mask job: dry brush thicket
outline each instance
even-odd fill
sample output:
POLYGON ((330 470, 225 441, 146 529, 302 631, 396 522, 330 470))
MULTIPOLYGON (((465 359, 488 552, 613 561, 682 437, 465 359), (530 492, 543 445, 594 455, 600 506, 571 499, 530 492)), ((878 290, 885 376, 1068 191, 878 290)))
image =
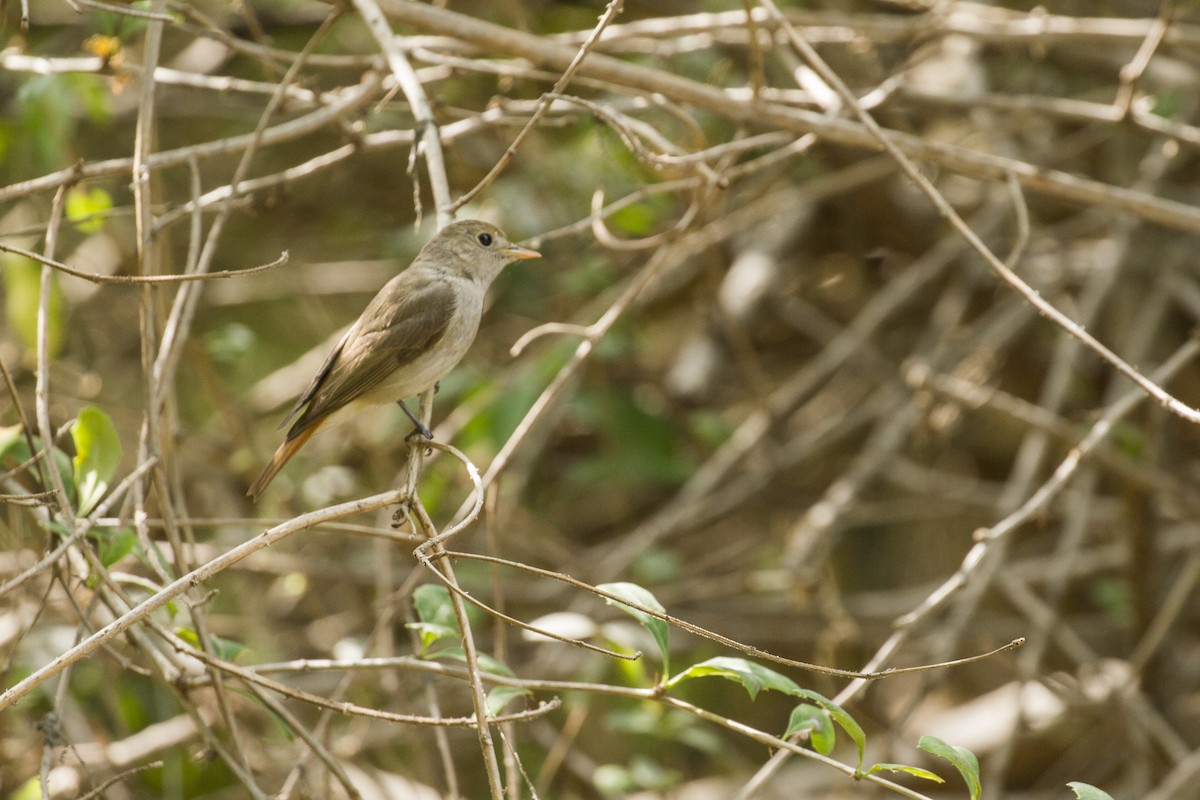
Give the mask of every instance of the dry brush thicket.
POLYGON ((1126 1, 980 4, 953 0, 853 2, 449 2, 36 2, 10 2, 0 55, 0 241, 5 297, 4 515, 0 535, 0 793, 112 797, 968 797, 954 769, 915 750, 924 733, 976 752, 988 797, 1061 798, 1076 779, 1123 798, 1191 798, 1200 784, 1200 675, 1196 361, 1200 20, 1193 4, 1126 1), (503 275, 473 351, 431 400, 436 446, 410 450, 398 409, 315 438, 255 506, 242 495, 281 434, 273 428, 341 329, 436 227, 456 215, 489 217, 545 254, 503 275), (836 701, 866 729, 866 759, 932 768, 946 786, 885 772, 854 781, 855 749, 844 740, 825 758, 802 736, 782 741, 795 700, 768 690, 751 702, 735 681, 662 682, 713 656, 752 660, 836 701), (668 669, 650 632, 592 590, 633 592, 645 587, 674 619, 668 669), (987 657, 874 680, 844 675, 970 659, 987 657))

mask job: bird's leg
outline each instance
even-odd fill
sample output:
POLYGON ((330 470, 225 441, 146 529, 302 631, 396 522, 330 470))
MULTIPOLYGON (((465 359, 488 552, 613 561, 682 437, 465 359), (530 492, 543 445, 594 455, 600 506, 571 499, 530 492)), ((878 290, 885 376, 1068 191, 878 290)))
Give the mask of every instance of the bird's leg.
POLYGON ((397 403, 411 421, 415 424, 416 428, 406 437, 406 441, 412 441, 415 437, 419 436, 431 441, 434 437, 429 428, 414 415, 407 407, 403 400, 398 400, 397 403))
POLYGON ((405 497, 396 503, 397 508, 392 517, 392 528, 397 529, 401 527, 406 523, 410 521, 409 514, 411 513, 412 503, 411 497, 405 497))

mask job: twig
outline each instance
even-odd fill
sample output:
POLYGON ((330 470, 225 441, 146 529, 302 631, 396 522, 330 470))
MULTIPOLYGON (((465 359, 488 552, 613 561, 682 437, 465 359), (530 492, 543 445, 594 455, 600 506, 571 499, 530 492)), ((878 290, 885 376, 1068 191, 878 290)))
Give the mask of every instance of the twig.
POLYGON ((785 751, 791 754, 799 755, 837 770, 857 781, 866 781, 886 788, 895 793, 913 800, 933 800, 930 797, 883 778, 876 774, 859 774, 856 768, 790 741, 766 733, 737 721, 671 696, 664 696, 659 701, 669 707, 684 711, 699 718, 726 728, 770 748, 785 751))
MULTIPOLYGON (((988 652, 950 661, 912 667, 890 668, 877 672, 857 672, 818 665, 786 658, 737 641, 668 614, 645 607, 574 578, 564 573, 551 571, 493 556, 453 551, 447 551, 444 556, 492 563, 556 580, 669 623, 696 635, 751 656, 797 668, 837 677, 873 680, 904 674, 941 669, 979 661, 1020 646, 1024 643, 1024 639, 1017 639, 988 652)), ((575 644, 576 640, 571 640, 539 630, 531 629, 542 635, 575 644)))
MULTIPOLYGON (((382 77, 374 73, 367 73, 359 85, 340 91, 329 104, 308 114, 266 129, 261 136, 261 145, 272 145, 292 140, 326 127, 330 123, 370 103, 382 85, 382 77)), ((121 175, 130 171, 133 164, 133 158, 115 158, 98 162, 86 163, 0 188, 0 203, 10 202, 18 198, 95 178, 121 175)), ((186 165, 191 158, 207 158, 242 151, 257 137, 251 133, 149 154, 142 165, 144 170, 155 171, 174 166, 186 165)))
POLYGON ((115 14, 160 22, 173 23, 177 21, 173 15, 163 12, 151 10, 145 10, 129 6, 107 3, 100 0, 73 0, 80 5, 115 14))
MULTIPOLYGON (((1164 226, 1200 233, 1200 210, 1185 203, 1155 197, 1035 165, 958 146, 929 141, 914 135, 890 131, 887 139, 909 157, 930 162, 979 179, 1003 179, 1011 171, 1026 190, 1048 194, 1080 205, 1120 210, 1164 226)), ((815 133, 830 142, 872 150, 881 149, 881 140, 862 123, 772 103, 753 104, 737 100, 720 88, 595 52, 579 67, 580 74, 601 79, 631 90, 650 93, 659 92, 672 99, 754 127, 772 126, 801 133, 815 133)), ((541 38, 430 5, 386 0, 387 13, 393 18, 433 32, 471 42, 492 52, 505 52, 524 57, 537 64, 569 65, 576 50, 541 38)))
POLYGON ((161 760, 156 760, 151 762, 126 769, 111 777, 95 788, 85 794, 80 796, 77 800, 90 800, 94 797, 101 797, 109 787, 141 772, 149 770, 162 768, 165 763, 161 760))
POLYGON ((0 243, 0 251, 8 252, 25 257, 64 273, 85 280, 94 284, 118 284, 123 285, 184 283, 201 281, 220 280, 256 274, 274 269, 287 263, 289 259, 289 251, 283 251, 278 259, 272 262, 253 267, 200 274, 132 275, 104 275, 81 271, 47 257, 25 249, 0 243))
POLYGON ((404 51, 399 45, 383 13, 375 0, 351 0, 386 57, 391 73, 396 79, 411 107, 419 136, 415 147, 422 147, 435 205, 438 229, 451 222, 457 206, 452 203, 438 126, 423 88, 404 51))
MULTIPOLYGON (((493 800, 502 800, 504 790, 498 761, 493 743, 477 649, 462 592, 451 565, 447 562, 444 574, 432 569, 450 590, 450 598, 467 667, 477 733, 491 794, 493 800)), ((435 528, 424 507, 414 499, 408 503, 409 514, 430 541, 437 539, 435 528)), ((409 469, 405 487, 409 497, 415 498, 413 487, 419 473, 421 458, 421 448, 410 447, 409 469)), ((473 509, 477 515, 482 503, 482 494, 477 473, 471 464, 471 478, 476 488, 473 509)), ((431 412, 433 390, 428 390, 421 397, 421 417, 427 420, 431 412)), ((435 556, 446 552, 439 541, 431 545, 435 556)), ((421 557, 419 547, 418 556, 424 566, 429 567, 429 561, 421 557)))
POLYGON ((525 125, 505 151, 485 176, 470 190, 458 198, 452 206, 456 210, 467 204, 494 181, 514 157, 525 139, 546 113, 555 99, 563 93, 589 53, 596 45, 604 31, 621 12, 624 5, 624 0, 610 0, 588 38, 584 41, 551 90, 540 99, 533 113, 525 125))
POLYGON ((1162 43, 1169 29, 1174 6, 1173 0, 1162 0, 1159 13, 1133 59, 1120 70, 1120 85, 1113 105, 1122 119, 1129 114, 1135 94, 1138 82, 1142 77, 1154 54, 1162 43))
MULTIPOLYGON (((35 406, 37 423, 42 448, 51 456, 42 460, 51 482, 45 487, 54 491, 57 501, 57 510, 68 528, 72 528, 74 520, 64 482, 56 460, 52 456, 54 438, 50 420, 49 377, 50 360, 49 345, 50 305, 53 292, 53 272, 43 265, 40 278, 40 293, 37 318, 37 363, 35 393, 35 406)), ((67 186, 60 186, 55 195, 45 237, 45 254, 48 259, 53 257, 65 206, 67 186)))
POLYGON ((307 513, 270 528, 257 537, 233 548, 172 582, 113 621, 0 694, 0 711, 4 710, 67 667, 90 655, 107 642, 120 635, 189 589, 202 583, 249 556, 301 531, 329 521, 394 504, 404 499, 402 492, 391 491, 307 513))
MULTIPOLYGON (((1200 411, 1182 402, 1130 365, 1043 297, 995 255, 900 148, 896 135, 885 133, 857 101, 853 94, 812 48, 783 17, 773 0, 758 1, 780 20, 791 44, 820 75, 828 83, 835 88, 874 138, 893 157, 904 172, 931 201, 941 216, 946 219, 987 263, 994 273, 1041 313, 1073 337, 1077 339, 1131 380, 1173 413, 1191 422, 1200 423, 1200 411)), ((1020 177, 1015 168, 1009 175, 1020 177)))
MULTIPOLYGON (((633 654, 622 653, 531 625, 504 613, 495 608, 484 603, 459 587, 446 575, 432 565, 432 558, 459 557, 472 558, 459 552, 450 552, 443 549, 435 552, 432 557, 421 553, 418 557, 422 566, 433 574, 452 594, 473 605, 490 615, 511 625, 541 636, 616 659, 631 661, 639 660, 643 655, 640 651, 633 654)), ((478 556, 477 560, 489 560, 493 557, 478 556)))
MULTIPOLYGON (((924 601, 921 605, 898 620, 898 626, 905 627, 925 616, 966 583, 980 563, 988 543, 1006 536, 1039 512, 1063 487, 1094 448, 1109 434, 1116 423, 1145 398, 1145 393, 1136 390, 1128 393, 1110 407, 1059 465, 1051 477, 1018 509, 994 525, 975 533, 976 543, 965 557, 959 570, 924 601)), ((1180 369, 1200 354, 1200 342, 1193 340, 1185 343, 1161 366, 1151 374, 1154 380, 1165 382, 1180 369)))

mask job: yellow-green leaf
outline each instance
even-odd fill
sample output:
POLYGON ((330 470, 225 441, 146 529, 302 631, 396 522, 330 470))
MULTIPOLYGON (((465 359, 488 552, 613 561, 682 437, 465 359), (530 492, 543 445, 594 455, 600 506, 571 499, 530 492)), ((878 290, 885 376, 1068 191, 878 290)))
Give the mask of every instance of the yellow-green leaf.
POLYGON ((78 492, 79 514, 87 514, 108 491, 109 483, 117 468, 123 451, 116 430, 107 414, 95 406, 88 406, 81 410, 70 431, 77 451, 73 461, 75 482, 78 492))
MULTIPOLYGON (((42 266, 28 259, 11 253, 0 254, 5 292, 5 307, 7 324, 23 345, 31 351, 35 351, 37 343, 37 324, 41 295, 41 280, 42 266)), ((47 332, 49 358, 54 359, 61 351, 65 336, 65 302, 57 281, 57 276, 52 275, 47 332)))
POLYGON ((866 770, 864 774, 873 774, 884 770, 905 773, 926 780, 938 783, 944 783, 944 779, 932 772, 921 768, 902 764, 881 762, 875 764, 866 770))
POLYGON ((112 206, 111 196, 102 188, 96 187, 86 191, 78 186, 68 192, 66 200, 66 211, 67 217, 81 233, 95 233, 101 230, 112 206))

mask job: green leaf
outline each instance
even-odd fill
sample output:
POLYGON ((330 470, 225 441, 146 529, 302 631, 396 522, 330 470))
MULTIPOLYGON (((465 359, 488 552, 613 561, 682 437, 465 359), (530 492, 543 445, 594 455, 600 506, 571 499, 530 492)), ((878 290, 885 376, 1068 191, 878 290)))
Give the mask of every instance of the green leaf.
POLYGON ((867 769, 864 774, 871 774, 885 770, 895 772, 905 773, 920 778, 938 783, 945 783, 944 779, 934 773, 924 769, 917 767, 899 764, 881 762, 874 765, 867 769))
POLYGON ((524 688, 505 686, 496 686, 491 689, 486 698, 486 705, 488 716, 493 717, 498 716, 507 705, 516 698, 523 696, 532 696, 532 692, 524 688))
MULTIPOLYGON (((669 663, 669 624, 663 620, 620 602, 605 597, 606 602, 633 616, 651 635, 658 646, 663 667, 664 679, 670 674, 669 663)), ((626 582, 615 582, 598 585, 598 589, 645 608, 665 614, 665 609, 651 592, 637 584, 626 582)))
MULTIPOLYGON (((461 639, 461 630, 458 623, 450 593, 442 584, 425 584, 414 590, 413 601, 420 622, 407 624, 407 627, 418 632, 421 638, 423 654, 428 655, 429 647, 441 639, 449 638, 456 640, 461 639)), ((470 614, 471 606, 466 612, 470 614)))
MULTIPOLYGON (((32 455, 29 448, 29 444, 20 425, 0 427, 0 469, 10 471, 30 461, 32 455)), ((64 486, 68 496, 75 496, 75 487, 72 478, 72 468, 70 458, 60 449, 54 447, 52 451, 56 467, 63 479, 64 486)), ((42 485, 42 468, 37 463, 25 468, 41 489, 47 490, 51 487, 42 485)), ((40 439, 33 437, 34 446, 40 448, 40 439)))
POLYGON ((103 227, 108 212, 112 206, 111 196, 102 188, 96 187, 86 191, 79 187, 75 187, 68 192, 66 200, 66 217, 73 223, 79 232, 88 234, 99 232, 103 227))
POLYGON ((413 597, 414 607, 420 620, 426 622, 435 622, 452 626, 457 630, 457 625, 448 589, 439 584, 432 583, 421 585, 414 590, 413 597))
POLYGON ((429 626, 429 631, 442 630, 448 631, 451 636, 460 637, 460 630, 448 590, 440 584, 424 584, 416 589, 413 594, 413 601, 419 620, 429 626))
POLYGON ((934 736, 926 735, 919 740, 918 747, 922 750, 949 761, 961 774, 969 789, 971 800, 978 800, 981 794, 981 784, 978 761, 974 754, 969 749, 953 746, 934 736))
POLYGON ((677 685, 685 680, 702 677, 721 677, 743 685, 753 701, 761 689, 774 690, 799 697, 803 690, 787 677, 758 664, 741 658, 725 657, 717 657, 691 666, 667 682, 668 688, 677 685))
MULTIPOLYGON (((212 649, 213 654, 226 661, 233 661, 247 648, 244 644, 228 639, 209 634, 207 638, 212 649)), ((202 650, 199 636, 193 629, 184 627, 177 627, 174 632, 176 636, 198 650, 202 650)))
POLYGON ((94 535, 98 542, 98 556, 102 565, 107 568, 118 562, 132 551, 137 543, 137 535, 132 529, 126 528, 94 531, 94 535))
POLYGON ((459 636, 457 628, 450 628, 446 626, 432 623, 419 623, 407 623, 404 627, 417 632, 421 644, 422 654, 428 654, 431 647, 442 639, 449 639, 458 640, 459 636))
POLYGON ((87 514, 106 493, 111 479, 119 463, 122 453, 119 437, 109 417, 96 406, 88 406, 81 410, 70 431, 75 445, 76 454, 73 460, 75 484, 78 488, 79 514, 87 514))
POLYGON ((220 658, 226 661, 235 661, 240 654, 246 649, 246 645, 233 640, 211 634, 209 634, 208 638, 215 654, 220 658))
POLYGON ((18 463, 26 461, 30 456, 27 440, 20 425, 0 427, 0 463, 7 465, 11 461, 18 463))
POLYGON ((861 773, 865 749, 866 733, 853 717, 840 706, 819 693, 808 689, 798 688, 796 694, 801 697, 819 706, 843 729, 856 745, 857 755, 856 772, 861 773))
POLYGON ((177 627, 174 632, 177 637, 196 649, 200 649, 200 643, 198 635, 195 631, 189 628, 177 627))
POLYGON ((783 738, 788 739, 795 735, 807 732, 814 750, 824 755, 829 755, 833 750, 836 743, 836 736, 832 721, 829 715, 821 709, 809 704, 801 704, 793 709, 783 738))
POLYGON ((1113 800, 1112 796, 1092 785, 1080 782, 1070 782, 1066 785, 1075 793, 1078 800, 1113 800))
MULTIPOLYGON (((41 294, 41 265, 19 255, 5 253, 0 255, 5 293, 5 308, 7 324, 23 345, 31 351, 36 351, 37 339, 37 323, 41 294)), ((52 275, 48 313, 47 342, 49 356, 52 360, 61 352, 65 339, 65 301, 58 283, 57 275, 52 275)))

